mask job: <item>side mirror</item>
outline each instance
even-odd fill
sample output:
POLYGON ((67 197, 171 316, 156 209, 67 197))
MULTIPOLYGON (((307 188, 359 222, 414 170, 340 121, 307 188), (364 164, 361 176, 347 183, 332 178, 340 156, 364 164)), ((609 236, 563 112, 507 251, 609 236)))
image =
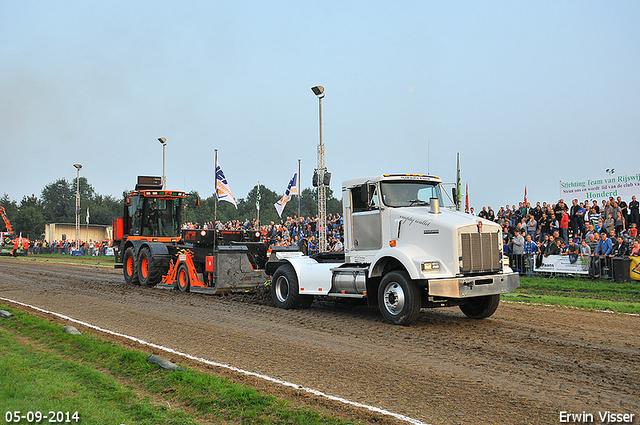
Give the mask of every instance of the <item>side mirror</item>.
POLYGON ((459 201, 457 188, 455 187, 453 187, 452 190, 452 194, 454 203, 457 209, 459 201))

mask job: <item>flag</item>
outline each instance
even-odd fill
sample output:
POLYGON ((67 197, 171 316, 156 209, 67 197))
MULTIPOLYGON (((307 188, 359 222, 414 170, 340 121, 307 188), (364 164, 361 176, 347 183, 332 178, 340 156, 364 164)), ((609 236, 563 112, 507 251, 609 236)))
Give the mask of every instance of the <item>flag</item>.
POLYGON ((469 205, 468 188, 468 184, 467 182, 466 186, 465 203, 466 201, 465 212, 468 213, 469 213, 469 205))
POLYGON ((260 209, 260 202, 261 198, 260 191, 260 185, 258 181, 257 193, 256 198, 256 207, 258 212, 260 209))
POLYGON ((299 183, 299 163, 294 173, 288 184, 287 188, 283 197, 274 204, 277 211, 280 217, 282 216, 282 212, 288 201, 291 199, 292 195, 299 195, 300 190, 299 183))
POLYGON ((526 205, 527 201, 527 188, 525 184, 524 197, 524 202, 526 205))
POLYGON ((228 183, 223 171, 216 157, 216 189, 217 199, 222 201, 226 201, 232 203, 237 209, 237 205, 228 185, 228 183))
POLYGON ((89 206, 87 209, 86 222, 86 224, 89 224, 90 215, 89 214, 89 206))

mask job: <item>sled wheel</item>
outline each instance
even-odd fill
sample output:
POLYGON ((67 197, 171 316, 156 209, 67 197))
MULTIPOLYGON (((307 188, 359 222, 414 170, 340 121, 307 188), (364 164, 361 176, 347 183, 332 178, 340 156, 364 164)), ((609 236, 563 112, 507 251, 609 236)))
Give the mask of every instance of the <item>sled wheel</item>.
POLYGON ((178 268, 177 273, 176 279, 178 288, 181 292, 190 292, 190 278, 188 268, 185 263, 181 263, 178 268))

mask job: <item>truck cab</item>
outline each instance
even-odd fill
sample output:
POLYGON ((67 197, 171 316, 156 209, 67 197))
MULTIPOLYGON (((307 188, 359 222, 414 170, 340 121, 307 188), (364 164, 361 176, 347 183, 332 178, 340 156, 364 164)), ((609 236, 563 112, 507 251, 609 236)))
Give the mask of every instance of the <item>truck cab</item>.
POLYGON ((348 180, 342 184, 343 210, 345 225, 344 259, 334 256, 290 257, 280 259, 272 283, 272 297, 277 305, 284 308, 292 308, 310 305, 308 296, 324 296, 366 298, 368 305, 377 305, 387 321, 396 324, 407 324, 415 321, 422 307, 458 306, 469 317, 482 318, 491 316, 498 307, 500 294, 508 292, 519 286, 519 276, 503 263, 501 228, 498 224, 456 211, 451 207, 445 207, 442 190, 442 181, 436 176, 412 174, 387 174, 348 180), (292 302, 286 298, 292 292, 297 292, 297 299, 292 302))

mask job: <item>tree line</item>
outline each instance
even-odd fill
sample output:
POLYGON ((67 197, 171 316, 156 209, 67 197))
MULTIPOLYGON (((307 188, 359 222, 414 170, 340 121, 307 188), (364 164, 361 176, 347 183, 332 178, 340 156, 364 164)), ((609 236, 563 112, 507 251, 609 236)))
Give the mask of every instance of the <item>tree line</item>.
MULTIPOLYGON (((52 223, 75 223, 76 211, 76 181, 60 178, 44 187, 39 197, 34 194, 30 196, 24 196, 20 202, 13 200, 5 193, 0 200, 0 206, 4 207, 8 218, 15 233, 20 233, 31 240, 41 239, 45 231, 45 225, 52 223)), ((261 224, 278 223, 286 218, 298 215, 298 196, 293 196, 284 209, 281 219, 273 205, 283 196, 262 185, 255 185, 246 196, 236 200, 237 209, 229 202, 218 202, 217 211, 217 220, 224 222, 235 220, 253 220, 258 218, 257 200, 259 200, 260 209, 259 216, 261 224)), ((99 195, 85 177, 79 177, 80 204, 79 213, 81 226, 86 224, 87 208, 89 212, 89 224, 111 225, 113 218, 123 216, 123 198, 117 199, 110 195, 99 195)), ((202 199, 196 190, 186 194, 184 205, 184 221, 202 224, 214 221, 215 211, 215 194, 202 199)), ((315 217, 317 213, 317 189, 305 188, 300 197, 300 216, 315 217)), ((341 200, 335 198, 331 189, 327 187, 327 197, 326 206, 327 214, 341 214, 341 200)), ((0 224, 0 231, 7 231, 3 220, 0 224)))

